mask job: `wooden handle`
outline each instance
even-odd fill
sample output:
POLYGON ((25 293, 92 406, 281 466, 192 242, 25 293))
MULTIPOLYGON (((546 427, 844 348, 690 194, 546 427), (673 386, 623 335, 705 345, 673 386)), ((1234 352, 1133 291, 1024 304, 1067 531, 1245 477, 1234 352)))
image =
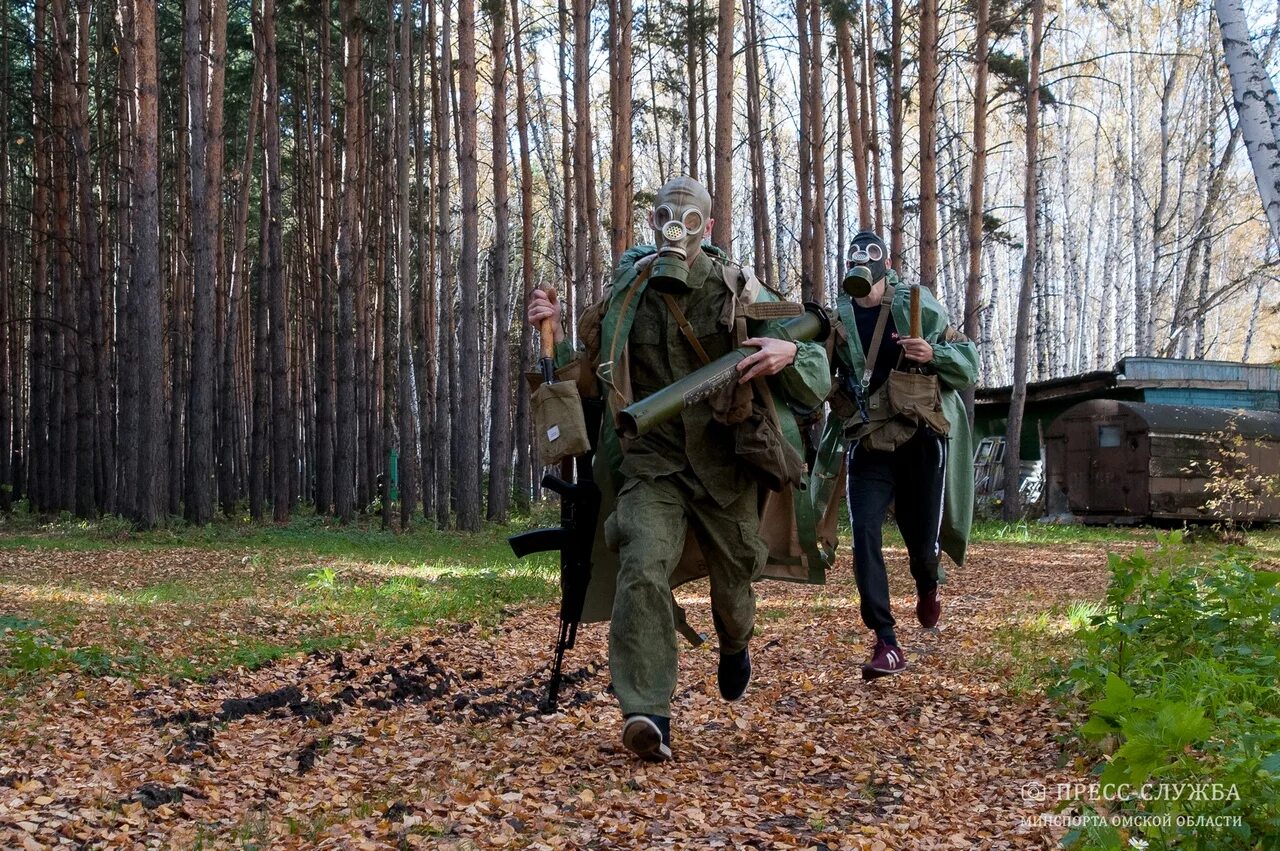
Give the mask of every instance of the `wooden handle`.
MULTIPOLYGON (((541 357, 546 358, 553 358, 555 346, 555 317, 549 317, 540 322, 539 328, 541 357)), ((557 304, 557 291, 553 288, 549 288, 546 293, 552 305, 557 304)))
POLYGON ((913 338, 922 338, 921 308, 920 299, 920 285, 912 285, 910 292, 910 329, 909 336, 913 338))

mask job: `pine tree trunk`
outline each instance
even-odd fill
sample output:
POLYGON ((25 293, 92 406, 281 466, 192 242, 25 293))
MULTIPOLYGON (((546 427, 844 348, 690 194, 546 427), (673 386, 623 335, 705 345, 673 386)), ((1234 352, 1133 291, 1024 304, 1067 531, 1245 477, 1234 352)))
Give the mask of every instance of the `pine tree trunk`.
POLYGON ((491 262, 494 292, 491 310, 496 317, 493 344, 493 363, 491 379, 489 453, 489 482, 486 518, 504 524, 509 513, 512 488, 510 463, 512 458, 510 341, 511 319, 509 268, 508 136, 507 113, 506 9, 500 0, 491 4, 491 34, 490 51, 493 78, 492 131, 493 192, 495 237, 491 262))
POLYGON ((475 49, 475 17, 473 0, 460 0, 458 21, 459 115, 461 141, 458 158, 462 221, 459 274, 460 310, 459 346, 459 368, 460 376, 458 434, 454 437, 461 443, 457 475, 457 527, 465 531, 479 531, 481 522, 480 487, 480 433, 479 410, 480 399, 479 308, 478 249, 477 73, 475 49))
POLYGON ((344 46, 344 103, 341 202, 337 247, 338 284, 337 327, 337 392, 334 497, 336 513, 344 524, 354 520, 356 476, 355 303, 360 220, 358 208, 361 177, 358 150, 362 133, 359 101, 362 88, 362 22, 357 18, 358 0, 341 0, 340 9, 344 46))
POLYGON ((814 235, 813 173, 811 136, 815 132, 813 126, 810 76, 812 67, 810 39, 809 12, 810 0, 796 0, 796 11, 798 46, 798 85, 799 109, 798 168, 800 203, 799 218, 800 291, 803 299, 808 299, 813 290, 812 247, 814 235))
MULTIPOLYGON (((13 429, 16 419, 17 382, 13 380, 12 341, 22 335, 15 329, 11 329, 12 318, 16 311, 16 305, 12 304, 10 240, 0 238, 0 513, 10 513, 15 495, 14 460, 16 456, 15 449, 21 442, 14 440, 13 429)), ((9 191, 10 167, 9 162, 10 122, 0 122, 0 233, 9 233, 11 225, 9 191)), ((9 26, 7 17, 0 20, 0 115, 9 116, 9 92, 11 83, 9 26)))
POLYGON ((249 108, 243 158, 241 163, 233 229, 227 312, 224 318, 224 347, 221 354, 222 374, 221 420, 224 424, 224 433, 219 435, 219 489, 222 513, 228 517, 234 516, 241 491, 237 483, 237 469, 243 470, 245 460, 241 455, 239 435, 242 427, 244 407, 240 403, 241 382, 236 367, 238 350, 240 346, 241 307, 248 282, 247 236, 255 145, 262 108, 262 88, 263 64, 260 52, 255 51, 253 78, 249 96, 249 108))
MULTIPOLYGON (((35 54, 32 59, 32 107, 31 122, 32 156, 31 249, 31 389, 28 405, 27 491, 33 511, 42 512, 49 511, 50 452, 49 447, 49 359, 51 347, 49 313, 49 156, 47 144, 50 111, 46 99, 46 57, 50 51, 45 42, 47 35, 47 0, 36 0, 35 19, 35 54)), ((127 47, 127 56, 136 55, 137 47, 132 42, 127 47)), ((128 470, 128 481, 136 481, 137 471, 128 470)))
POLYGON ((260 197, 260 220, 258 258, 253 274, 252 417, 249 471, 249 491, 250 515, 253 520, 260 521, 264 518, 267 493, 267 474, 271 456, 269 449, 269 435, 271 415, 270 352, 269 346, 268 297, 266 286, 269 262, 269 221, 272 214, 269 193, 263 192, 260 197))
MULTIPOLYGON (((102 346, 101 273, 98 216, 93 193, 93 173, 90 161, 90 101, 89 86, 90 48, 89 31, 90 9, 88 0, 80 0, 78 7, 78 57, 77 80, 78 93, 73 141, 76 155, 80 213, 81 271, 77 343, 77 483, 75 511, 78 517, 89 518, 96 517, 102 499, 95 472, 98 445, 95 432, 99 417, 96 409, 98 373, 102 346)), ((5 463, 6 455, 0 448, 0 467, 5 463)), ((0 182, 8 178, 0 167, 0 182)), ((0 474, 0 487, 7 477, 0 474)), ((6 374, 0 365, 0 378, 6 374)), ((0 334, 0 349, 4 339, 0 334)))
POLYGON ((455 388, 452 375, 453 345, 453 294, 455 271, 451 242, 450 131, 450 106, 453 76, 451 50, 451 20, 449 1, 445 0, 442 7, 441 62, 435 90, 435 136, 437 147, 437 233, 440 274, 439 298, 440 306, 437 351, 436 435, 438 451, 436 469, 436 520, 441 528, 448 527, 452 504, 453 476, 453 400, 455 388))
POLYGON ((811 163, 813 187, 812 210, 813 221, 810 235, 811 255, 811 277, 806 294, 808 300, 820 303, 828 303, 825 285, 826 259, 825 142, 825 125, 823 101, 823 77, 821 29, 822 14, 819 0, 811 0, 808 19, 810 28, 809 53, 810 69, 809 73, 810 87, 807 97, 810 101, 810 143, 812 147, 811 163))
POLYGON ((632 0, 610 0, 611 101, 612 133, 610 185, 611 198, 610 231, 612 258, 615 265, 632 240, 633 230, 632 213, 634 193, 632 171, 632 0))
POLYGON ((280 129, 279 114, 280 92, 277 77, 277 60, 275 0, 264 0, 264 35, 266 92, 264 157, 266 190, 270 197, 270 217, 268 231, 267 291, 269 304, 272 400, 272 497, 274 518, 278 523, 288 520, 291 513, 291 483, 295 462, 293 405, 290 394, 288 352, 288 320, 282 246, 283 194, 280 173, 280 129))
POLYGON ((401 0, 400 8, 399 69, 396 109, 398 207, 397 277, 399 330, 397 399, 399 418, 399 490, 400 512, 399 524, 402 531, 409 529, 417 499, 417 427, 413 402, 414 370, 412 346, 413 334, 411 286, 409 152, 410 139, 409 122, 412 73, 412 11, 410 2, 401 0))
POLYGON ((415 123, 415 156, 417 168, 419 223, 418 231, 420 280, 419 309, 415 318, 418 337, 418 356, 415 363, 418 385, 421 487, 423 518, 429 522, 434 520, 436 467, 435 419, 436 415, 435 380, 436 300, 434 211, 435 207, 434 173, 436 168, 435 146, 427 143, 428 132, 427 101, 435 74, 435 3, 431 0, 423 6, 422 38, 419 59, 421 70, 419 85, 415 87, 417 112, 415 123))
POLYGON ((1031 310, 1037 257, 1038 175, 1038 146, 1040 91, 1040 67, 1043 31, 1044 0, 1032 0, 1032 15, 1029 72, 1026 94, 1025 174, 1024 196, 1025 248, 1022 266, 1022 280, 1018 301, 1013 373, 1013 384, 1007 426, 1003 476, 1004 497, 1003 512, 1005 519, 1018 519, 1022 513, 1020 486, 1021 452, 1021 434, 1027 390, 1029 363, 1028 353, 1031 310))
POLYGON ((746 31, 747 118, 748 122, 748 143, 752 181, 752 217, 754 244, 753 263, 767 288, 776 288, 777 284, 772 237, 770 233, 763 130, 762 125, 762 101, 760 89, 760 41, 757 0, 746 0, 744 12, 746 31))
MULTIPOLYGON (((529 134, 530 119, 526 97, 524 60, 520 16, 520 0, 511 0, 511 12, 517 108, 517 125, 520 154, 522 305, 527 304, 534 288, 533 205, 533 178, 529 134)), ((516 377, 518 395, 515 421, 516 471, 515 505, 518 512, 528 513, 534 473, 530 447, 532 434, 529 387, 522 374, 531 366, 530 355, 532 342, 529 323, 520 321, 519 372, 516 377)))
MULTIPOLYGON (((119 369, 118 468, 113 472, 117 482, 115 510, 121 514, 133 517, 136 508, 139 414, 138 400, 140 375, 137 369, 119 369)), ((120 363, 136 363, 139 342, 130 334, 137 325, 136 273, 139 247, 135 238, 140 226, 138 201, 140 189, 137 179, 121 180, 119 205, 128 210, 127 241, 122 260, 121 278, 124 289, 117 300, 116 330, 120 363)), ((138 98, 137 41, 133 0, 122 0, 121 106, 119 120, 121 140, 120 163, 122 175, 135 176, 138 156, 137 116, 138 98)), ((41 463, 35 418, 39 411, 42 373, 37 367, 42 337, 38 319, 44 276, 42 243, 39 236, 43 231, 42 160, 37 156, 34 171, 32 234, 37 243, 33 250, 32 267, 33 271, 30 410, 32 415, 29 437, 28 472, 41 463)), ((33 151, 40 152, 41 125, 37 122, 33 129, 33 151)), ((33 80, 40 77, 41 54, 37 51, 33 80)), ((43 5, 37 2, 37 33, 43 5)), ((32 507, 38 507, 38 494, 31 493, 32 507)))
POLYGON ((331 117, 333 113, 331 86, 331 18, 327 12, 320 16, 319 39, 319 69, 320 87, 318 128, 320 155, 319 195, 321 218, 319 225, 320 243, 318 276, 320 281, 316 351, 316 512, 329 515, 334 509, 335 477, 335 406, 334 297, 335 271, 330 248, 335 240, 334 192, 334 156, 331 117))
MULTIPOLYGON (((847 136, 851 139, 856 194, 858 199, 858 230, 870 228, 872 224, 865 141, 865 131, 859 116, 859 90, 862 86, 854 72, 852 36, 848 12, 843 10, 836 16, 837 47, 844 85, 846 119, 838 131, 840 136, 847 136)), ((840 240, 847 239, 850 235, 841 228, 840 240)))
MULTIPOLYGON (((980 314, 982 283, 981 258, 985 209, 984 194, 987 152, 986 131, 990 12, 991 0, 977 0, 973 85, 973 158, 971 166, 967 223, 967 278, 966 282, 963 333, 971 340, 977 340, 980 330, 980 314)), ((963 392, 967 414, 973 422, 974 387, 963 392)))
POLYGON ((685 72, 687 77, 686 102, 686 122, 688 141, 686 172, 689 177, 698 180, 699 145, 698 140, 698 91, 697 64, 699 32, 697 14, 701 0, 687 0, 685 72))
POLYGON ((155 0, 134 0, 135 20, 137 88, 137 149, 135 179, 137 207, 134 238, 137 242, 131 298, 136 307, 131 332, 138 374, 138 397, 137 436, 147 435, 148 439, 140 440, 137 452, 137 469, 134 475, 135 501, 129 514, 141 528, 152 528, 160 521, 162 490, 154 486, 163 468, 163 441, 153 437, 164 434, 164 408, 162 332, 160 263, 158 92, 155 0))
POLYGON ((712 215, 714 219, 712 242, 723 249, 732 256, 732 176, 734 152, 733 139, 733 123, 734 68, 733 64, 735 0, 719 0, 719 11, 717 27, 716 85, 715 178, 716 193, 713 197, 712 215))
POLYGON ((936 154, 937 142, 938 66, 937 62, 938 28, 938 0, 921 0, 920 21, 919 95, 920 101, 919 129, 920 243, 919 280, 935 292, 937 288, 938 262, 937 158, 936 154))
POLYGON ((891 63, 889 100, 890 130, 890 153, 892 185, 890 219, 890 256, 900 274, 904 271, 906 259, 904 255, 905 239, 904 162, 903 146, 904 140, 903 45, 902 0, 892 0, 890 43, 890 59, 891 63))

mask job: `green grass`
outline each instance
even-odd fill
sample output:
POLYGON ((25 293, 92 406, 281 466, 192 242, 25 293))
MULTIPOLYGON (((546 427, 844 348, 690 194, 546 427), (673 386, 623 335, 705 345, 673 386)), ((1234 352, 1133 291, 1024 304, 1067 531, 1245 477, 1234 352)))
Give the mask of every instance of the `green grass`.
MULTIPOLYGON (((318 612, 369 613, 382 628, 401 630, 439 621, 496 620, 506 606, 529 600, 550 600, 559 592, 556 578, 550 563, 538 565, 516 565, 501 567, 494 565, 471 566, 450 570, 433 570, 423 565, 418 571, 419 575, 397 576, 382 582, 345 581, 340 573, 326 575, 318 584, 314 581, 299 598, 300 604, 318 612)), ((317 571, 311 571, 306 575, 313 578, 317 571)))
POLYGON ((171 518, 165 527, 144 532, 136 531, 118 518, 83 521, 61 518, 51 522, 23 512, 0 516, 0 550, 24 548, 85 551, 116 549, 164 550, 179 547, 295 554, 360 561, 402 563, 449 560, 460 551, 488 560, 511 558, 505 539, 514 531, 552 523, 553 504, 539 505, 533 517, 516 518, 510 525, 488 524, 478 533, 444 532, 421 520, 405 534, 381 529, 377 519, 362 518, 349 527, 309 512, 301 512, 285 525, 251 523, 247 515, 233 520, 221 519, 204 527, 191 527, 179 518, 171 518))
POLYGON ((474 535, 438 531, 423 525, 402 535, 371 526, 342 527, 311 515, 301 515, 285 526, 269 526, 223 521, 199 530, 176 521, 166 528, 140 534, 114 518, 88 524, 63 518, 50 523, 22 514, 0 518, 0 549, 27 548, 49 553, 39 577, 0 572, 1 582, 26 592, 21 603, 0 609, 0 680, 13 685, 68 671, 94 676, 176 675, 200 679, 230 668, 254 669, 300 653, 343 648, 440 621, 496 623, 511 606, 532 600, 552 600, 558 593, 555 556, 546 553, 517 562, 506 544, 506 535, 550 518, 525 518, 508 526, 490 525, 474 535), (183 556, 159 564, 163 572, 143 587, 130 587, 130 551, 152 555, 179 548, 209 551, 211 558, 183 556), (124 553, 105 563, 92 554, 107 550, 124 553), (59 564, 57 553, 68 553, 65 571, 59 564), (70 552, 89 553, 73 561, 70 552))

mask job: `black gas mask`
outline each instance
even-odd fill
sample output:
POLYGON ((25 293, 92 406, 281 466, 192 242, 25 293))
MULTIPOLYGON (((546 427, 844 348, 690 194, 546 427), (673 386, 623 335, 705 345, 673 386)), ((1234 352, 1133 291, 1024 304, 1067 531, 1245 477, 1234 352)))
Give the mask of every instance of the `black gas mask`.
POLYGON ((845 274, 842 283, 843 290, 854 298, 864 297, 869 294, 873 286, 887 274, 888 251, 885 245, 878 235, 871 231, 861 231, 854 238, 849 250, 845 274))
POLYGON ((657 256, 650 267, 649 280, 654 289, 665 292, 688 291, 689 263, 700 248, 710 214, 711 200, 706 188, 691 178, 682 176, 671 179, 658 190, 653 215, 657 256))

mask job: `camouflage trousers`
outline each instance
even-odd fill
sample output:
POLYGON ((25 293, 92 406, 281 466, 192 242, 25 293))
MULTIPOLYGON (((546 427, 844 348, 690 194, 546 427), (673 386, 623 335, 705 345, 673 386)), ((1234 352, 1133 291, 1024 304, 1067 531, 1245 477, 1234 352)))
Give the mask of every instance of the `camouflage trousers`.
POLYGON ((670 701, 677 683, 677 639, 670 579, 680 561, 687 533, 694 535, 705 557, 709 574, 713 615, 721 655, 735 654, 746 648, 753 631, 756 601, 753 586, 768 554, 758 534, 757 488, 751 487, 729 506, 721 507, 688 471, 651 480, 629 479, 620 491, 616 505, 619 551, 619 569, 609 636, 609 662, 614 689, 624 714, 642 713, 670 717, 670 701))

